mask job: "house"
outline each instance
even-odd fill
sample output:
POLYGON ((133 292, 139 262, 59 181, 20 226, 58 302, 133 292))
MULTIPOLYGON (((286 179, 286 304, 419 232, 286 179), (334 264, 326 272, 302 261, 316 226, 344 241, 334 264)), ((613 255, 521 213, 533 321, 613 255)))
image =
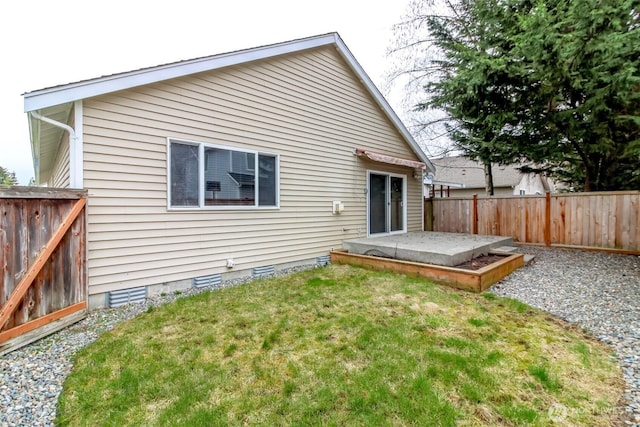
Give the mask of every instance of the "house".
MULTIPOLYGON (((437 171, 434 175, 428 175, 425 181, 425 194, 435 197, 470 197, 476 194, 480 196, 486 195, 484 166, 481 162, 465 156, 448 156, 431 160, 437 171)), ((543 194, 548 191, 555 192, 555 187, 553 181, 539 174, 531 173, 521 173, 517 168, 521 165, 506 165, 492 164, 492 172, 494 187, 494 196, 530 195, 543 194)))
POLYGON ((258 276, 292 268, 327 263, 329 251, 340 247, 345 238, 423 230, 423 174, 436 170, 336 32, 313 37, 147 68, 24 93, 24 108, 29 120, 32 152, 37 182, 53 187, 84 188, 89 193, 87 220, 87 267, 90 307, 98 307, 192 286, 224 282, 238 277, 258 276))

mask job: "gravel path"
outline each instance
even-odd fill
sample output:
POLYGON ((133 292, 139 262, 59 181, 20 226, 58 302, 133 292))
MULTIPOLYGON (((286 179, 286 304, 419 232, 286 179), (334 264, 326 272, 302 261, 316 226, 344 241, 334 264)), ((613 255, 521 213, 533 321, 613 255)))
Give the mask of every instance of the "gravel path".
MULTIPOLYGON (((513 297, 588 329, 597 337, 614 348, 622 366, 627 386, 625 396, 629 418, 628 425, 640 425, 640 257, 531 247, 523 247, 522 251, 537 256, 533 262, 517 271, 491 289, 495 294, 513 297)), ((55 406, 65 378, 71 370, 71 356, 79 349, 96 339, 99 334, 110 329, 118 323, 131 318, 146 310, 148 306, 165 303, 203 290, 191 289, 179 295, 173 294, 149 300, 143 304, 130 305, 117 309, 96 310, 82 321, 38 342, 0 358, 0 426, 51 426, 55 418, 55 406)))
POLYGON ((507 278, 489 290, 495 294, 514 298, 546 311, 558 317, 581 326, 614 349, 627 384, 624 396, 629 425, 640 426, 640 257, 636 256, 522 246, 520 251, 536 256, 531 264, 514 272, 507 278))

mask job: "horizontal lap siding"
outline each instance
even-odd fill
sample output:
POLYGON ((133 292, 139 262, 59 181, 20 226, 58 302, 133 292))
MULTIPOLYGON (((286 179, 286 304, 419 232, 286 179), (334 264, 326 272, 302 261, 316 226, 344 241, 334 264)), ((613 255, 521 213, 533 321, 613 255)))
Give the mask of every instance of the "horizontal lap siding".
MULTIPOLYGON (((476 195, 479 197, 487 197, 484 187, 480 188, 463 188, 465 189, 450 187, 448 192, 446 185, 435 184, 434 186, 435 198, 441 198, 441 193, 443 198, 470 198, 476 195)), ((494 187, 494 196, 498 197, 507 196, 513 196, 513 187, 494 187)))
MULTIPOLYGON (((53 168, 53 171, 48 183, 48 186, 56 188, 70 188, 70 160, 68 136, 65 136, 61 141, 53 168)), ((65 135, 69 135, 66 132, 65 135)))
POLYGON ((334 49, 326 48, 164 82, 89 100, 84 102, 84 183, 89 192, 89 271, 90 293, 94 293, 177 280, 226 271, 226 258, 234 258, 238 269, 309 259, 340 247, 343 239, 366 235, 366 169, 379 170, 406 175, 408 187, 408 230, 417 231, 422 227, 422 187, 411 169, 367 162, 352 155, 357 146, 409 159, 418 159, 334 49), (280 208, 259 210, 186 211, 167 211, 166 137, 213 143, 280 154, 280 208), (341 200, 346 207, 341 215, 332 215, 332 200, 341 200))

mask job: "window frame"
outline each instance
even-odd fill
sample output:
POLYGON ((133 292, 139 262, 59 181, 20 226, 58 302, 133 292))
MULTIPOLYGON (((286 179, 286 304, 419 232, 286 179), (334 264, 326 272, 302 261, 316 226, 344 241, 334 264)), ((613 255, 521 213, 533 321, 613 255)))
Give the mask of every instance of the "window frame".
POLYGON ((367 237, 389 236, 390 235, 407 233, 408 228, 409 190, 409 186, 408 176, 405 174, 374 169, 366 169, 366 225, 367 237), (386 231, 375 233, 370 233, 371 221, 371 175, 385 176, 385 192, 387 193, 385 197, 385 227, 386 231), (402 184, 403 210, 402 216, 403 226, 401 230, 391 231, 391 182, 391 178, 401 178, 403 182, 402 184))
MULTIPOLYGON (((280 155, 276 153, 248 148, 235 147, 217 143, 191 140, 182 138, 167 137, 167 158, 166 165, 167 187, 167 211, 214 211, 221 210, 225 211, 234 210, 275 210, 280 209, 280 155), (254 205, 205 205, 205 148, 210 148, 243 153, 246 160, 246 154, 254 153, 254 172, 255 182, 254 205), (171 169, 171 146, 173 143, 187 145, 198 146, 198 206, 171 206, 172 195, 171 182, 172 182, 171 169), (263 206, 259 206, 259 161, 260 155, 269 156, 275 158, 275 205, 263 206)), ((229 156, 231 161, 232 155, 229 156)))

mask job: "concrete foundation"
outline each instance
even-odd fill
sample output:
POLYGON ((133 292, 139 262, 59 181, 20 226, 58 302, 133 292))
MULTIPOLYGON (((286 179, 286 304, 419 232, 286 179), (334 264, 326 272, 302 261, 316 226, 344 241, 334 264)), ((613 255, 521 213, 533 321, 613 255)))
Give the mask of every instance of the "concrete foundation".
POLYGON ((88 298, 88 306, 89 310, 91 310, 99 308, 103 308, 108 306, 108 294, 106 293, 100 293, 98 294, 89 295, 88 298))
POLYGON ((154 297, 159 296, 163 294, 167 294, 185 290, 192 287, 192 279, 186 279, 188 280, 183 280, 147 286, 147 297, 154 297))
POLYGON ((409 232, 411 233, 345 240, 342 246, 351 253, 363 255, 370 255, 415 262, 453 267, 479 256, 484 255, 495 248, 503 246, 514 246, 512 238, 507 237, 475 235, 456 233, 428 232, 409 232))
MULTIPOLYGON (((146 286, 147 297, 154 297, 179 291, 183 291, 193 286, 193 279, 186 279, 177 281, 155 284, 151 284, 146 286)), ((253 269, 229 269, 221 273, 221 280, 223 286, 249 281, 255 278, 253 274, 253 269)), ((312 258, 303 260, 273 265, 275 274, 284 274, 290 271, 294 271, 312 268, 318 266, 318 258, 312 258)), ((104 308, 109 305, 109 293, 89 294, 88 301, 89 310, 104 308)))

